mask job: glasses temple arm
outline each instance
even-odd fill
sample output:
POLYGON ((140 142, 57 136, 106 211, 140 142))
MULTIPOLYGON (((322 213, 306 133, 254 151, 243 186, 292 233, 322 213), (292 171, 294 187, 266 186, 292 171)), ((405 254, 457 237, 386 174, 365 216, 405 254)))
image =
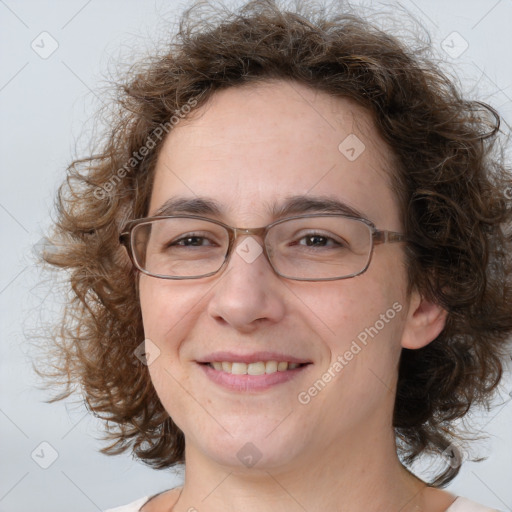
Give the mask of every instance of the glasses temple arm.
POLYGON ((375 244, 388 243, 398 242, 402 242, 406 241, 406 237, 404 234, 392 231, 382 230, 377 230, 373 232, 373 240, 375 244))

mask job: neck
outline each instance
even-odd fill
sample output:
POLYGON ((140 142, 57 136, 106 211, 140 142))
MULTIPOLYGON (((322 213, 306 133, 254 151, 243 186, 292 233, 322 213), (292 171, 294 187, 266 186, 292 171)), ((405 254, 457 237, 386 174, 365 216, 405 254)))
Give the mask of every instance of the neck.
POLYGON ((336 446, 323 447, 320 443, 287 465, 269 468, 228 467, 206 457, 202 453, 187 445, 186 456, 185 483, 181 496, 173 510, 177 512, 193 510, 213 512, 255 511, 282 512, 304 510, 338 510, 356 512, 380 511, 403 512, 424 509, 423 498, 424 483, 405 470, 398 460, 392 429, 380 429, 383 434, 360 431, 344 437, 347 441, 336 446))

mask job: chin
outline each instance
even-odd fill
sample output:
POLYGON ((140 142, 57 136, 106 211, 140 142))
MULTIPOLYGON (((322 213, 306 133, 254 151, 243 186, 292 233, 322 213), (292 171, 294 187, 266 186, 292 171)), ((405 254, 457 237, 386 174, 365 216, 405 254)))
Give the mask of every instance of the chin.
POLYGON ((263 434, 259 431, 252 434, 250 429, 239 428, 241 433, 231 436, 223 431, 223 436, 211 436, 206 444, 204 437, 199 449, 216 463, 226 466, 239 469, 270 470, 291 464, 300 456, 301 445, 297 443, 299 437, 304 442, 303 436, 294 436, 291 432, 279 431, 269 435, 270 429, 263 434))

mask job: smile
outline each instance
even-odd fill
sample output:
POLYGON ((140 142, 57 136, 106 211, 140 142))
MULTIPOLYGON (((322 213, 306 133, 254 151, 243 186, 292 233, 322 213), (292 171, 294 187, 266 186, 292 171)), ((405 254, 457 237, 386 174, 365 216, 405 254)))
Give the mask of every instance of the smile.
POLYGON ((282 372, 295 369, 305 364, 280 361, 262 361, 250 363, 225 361, 221 362, 216 361, 216 362, 207 363, 210 368, 227 373, 235 375, 256 375, 271 374, 277 372, 282 372))
POLYGON ((283 384, 297 377, 306 370, 312 363, 301 363, 270 360, 268 361, 258 361, 250 363, 231 361, 225 361, 203 362, 198 365, 209 381, 219 386, 232 392, 254 393, 269 390, 279 384, 283 384))

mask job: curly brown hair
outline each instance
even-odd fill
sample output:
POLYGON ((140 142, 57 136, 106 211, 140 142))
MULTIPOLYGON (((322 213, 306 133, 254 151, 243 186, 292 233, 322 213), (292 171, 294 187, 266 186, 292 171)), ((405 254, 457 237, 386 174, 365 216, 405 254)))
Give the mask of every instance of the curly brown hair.
MULTIPOLYGON (((78 384, 92 413, 106 421, 106 438, 112 442, 101 451, 112 455, 130 449, 136 457, 155 468, 164 468, 184 461, 184 436, 160 403, 145 365, 139 363, 133 352, 144 338, 137 288, 138 276, 118 238, 125 220, 147 216, 156 159, 166 134, 190 104, 200 108, 219 89, 277 79, 291 80, 336 97, 350 98, 366 109, 395 157, 393 184, 409 243, 406 247, 409 286, 448 311, 446 327, 439 337, 422 349, 402 351, 394 416, 398 449, 404 463, 410 463, 423 453, 440 454, 459 434, 453 424, 475 404, 488 406, 502 376, 508 336, 512 331, 511 238, 509 230, 512 222, 511 177, 503 156, 498 113, 483 103, 467 100, 434 62, 427 44, 407 45, 353 12, 341 9, 328 12, 304 2, 291 12, 268 0, 256 0, 233 12, 216 8, 193 7, 183 15, 177 37, 162 53, 133 67, 118 86, 110 126, 96 154, 72 162, 57 198, 57 221, 51 237, 58 250, 45 251, 44 260, 51 265, 68 270, 72 294, 55 337, 53 369, 45 371, 66 387, 54 400, 68 396, 78 384)), ((443 486, 456 476, 459 467, 446 467, 430 484, 443 486)))

